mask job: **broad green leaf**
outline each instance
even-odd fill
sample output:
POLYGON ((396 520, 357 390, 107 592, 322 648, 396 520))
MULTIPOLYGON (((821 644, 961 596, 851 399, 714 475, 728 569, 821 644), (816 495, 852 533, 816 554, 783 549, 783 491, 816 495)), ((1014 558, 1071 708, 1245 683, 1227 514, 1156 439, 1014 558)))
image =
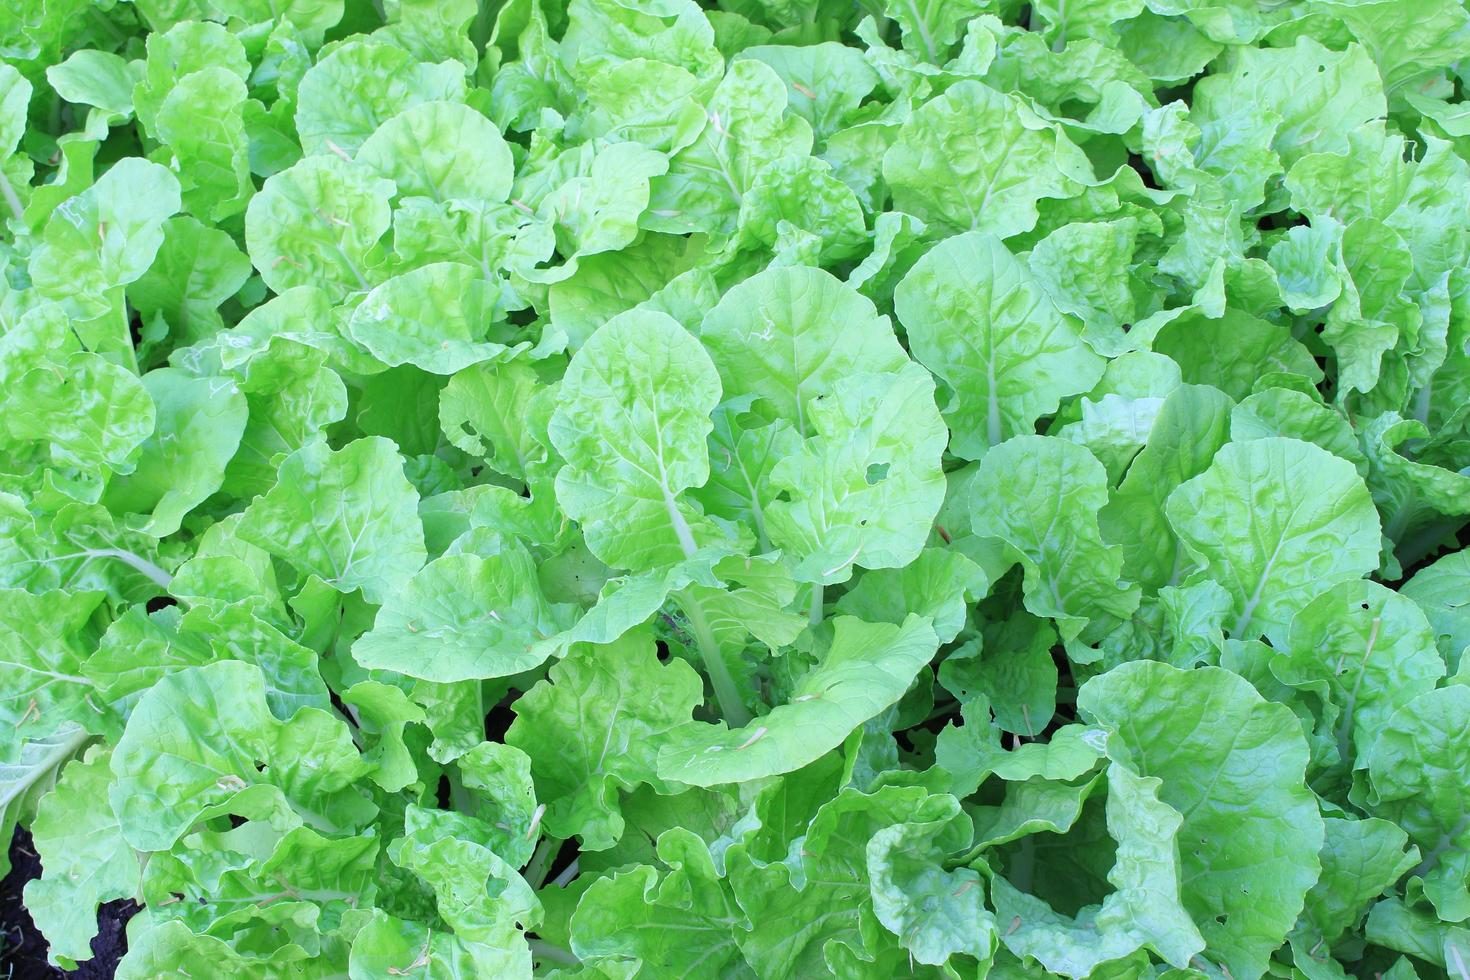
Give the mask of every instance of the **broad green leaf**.
POLYGON ((1427 621, 1415 602, 1370 581, 1350 580, 1323 591, 1303 607, 1292 619, 1286 648, 1269 662, 1271 671, 1282 683, 1313 694, 1320 703, 1317 734, 1344 766, 1364 758, 1391 713, 1436 686, 1446 670, 1427 621))
POLYGON ((136 895, 142 868, 138 856, 122 837, 107 796, 113 778, 110 768, 111 751, 97 746, 67 766, 55 788, 41 802, 31 828, 37 854, 43 863, 43 876, 26 884, 25 903, 50 946, 50 957, 65 964, 92 958, 91 941, 97 933, 96 909, 99 904, 136 895))
POLYGON ((725 588, 715 588, 697 581, 687 585, 677 598, 682 608, 692 603, 698 605, 710 631, 721 645, 734 647, 737 655, 744 652, 751 637, 775 652, 790 644, 807 624, 806 619, 788 611, 798 590, 790 571, 778 558, 730 555, 713 565, 712 574, 725 583, 725 588))
POLYGON ((396 276, 375 287, 352 312, 347 329, 351 337, 389 367, 410 364, 430 373, 450 375, 471 365, 509 353, 509 347, 490 338, 498 316, 499 289, 470 266, 456 263, 435 263, 396 276))
POLYGON ((883 212, 874 218, 873 246, 868 255, 849 273, 846 281, 870 298, 891 298, 897 283, 917 259, 922 249, 920 242, 928 227, 913 216, 897 212, 883 212))
POLYGON ((951 232, 982 231, 1003 239, 1030 230, 1037 221, 1037 202, 1045 198, 1074 196, 1092 179, 1091 167, 1081 150, 1055 125, 1044 120, 1019 99, 977 82, 963 81, 913 112, 883 159, 883 174, 893 193, 894 207, 951 232))
POLYGON ((435 101, 461 102, 465 88, 465 67, 454 60, 438 64, 420 62, 401 47, 369 40, 353 40, 337 47, 303 75, 298 89, 295 122, 303 150, 308 156, 323 153, 354 155, 382 124, 412 106, 435 101))
POLYGON ((1181 386, 1181 372, 1173 360, 1151 352, 1132 350, 1110 361, 1100 380, 1092 389, 1061 412, 1049 433, 1086 447, 1104 464, 1110 485, 1117 484, 1146 442, 1169 394, 1181 386))
POLYGON ((239 529, 241 538, 294 565, 304 575, 315 575, 332 588, 347 593, 360 588, 370 602, 382 603, 406 584, 424 564, 423 528, 417 514, 418 496, 403 474, 402 459, 390 442, 377 436, 355 441, 338 451, 317 440, 290 455, 281 465, 278 482, 268 494, 257 498, 246 510, 239 529))
POLYGON ((245 238, 252 260, 264 283, 278 294, 297 286, 318 286, 337 301, 353 292, 370 290, 383 260, 379 242, 391 221, 389 204, 394 185, 332 155, 308 158, 266 180, 260 192, 252 198, 245 217, 245 238))
POLYGON ((138 703, 110 762, 116 780, 108 794, 123 834, 132 847, 145 851, 167 850, 198 820, 230 812, 232 806, 280 801, 308 824, 326 832, 353 830, 376 810, 354 784, 368 769, 354 747, 345 722, 321 709, 303 708, 288 722, 279 721, 268 712, 261 670, 252 664, 226 661, 193 668, 163 677, 138 703))
POLYGON ((686 68, 644 58, 633 59, 608 65, 593 75, 582 95, 584 100, 568 123, 569 128, 584 136, 636 142, 650 149, 666 153, 682 149, 694 140, 706 122, 704 110, 698 99, 702 89, 700 81, 686 68))
POLYGON ((657 838, 657 856, 665 871, 643 864, 597 879, 583 895, 572 918, 572 951, 585 962, 633 960, 641 971, 672 974, 687 971, 692 963, 718 976, 748 976, 738 943, 745 920, 726 882, 717 873, 706 844, 687 829, 675 827, 657 838))
POLYGON ((1342 234, 1340 262, 1341 295, 1328 312, 1322 335, 1338 356, 1338 386, 1340 393, 1371 390, 1382 377, 1383 358, 1405 331, 1415 329, 1423 314, 1402 292, 1413 272, 1413 258, 1407 242, 1398 232, 1374 218, 1364 217, 1352 222, 1342 234))
POLYGON ((92 724, 97 710, 86 705, 93 683, 80 674, 91 638, 87 624, 105 596, 91 591, 35 593, 7 588, 0 616, 0 674, 5 694, 0 703, 0 723, 5 724, 6 747, 20 744, 22 739, 42 738, 67 727, 69 723, 92 724))
POLYGON ((902 822, 926 823, 954 816, 954 798, 929 795, 919 787, 886 787, 867 795, 850 788, 818 809, 790 861, 760 862, 741 844, 725 852, 729 879, 741 908, 751 919, 752 930, 739 938, 743 954, 755 976, 863 975, 894 976, 907 969, 907 953, 894 937, 881 928, 874 911, 867 857, 868 842, 881 830, 902 822), (828 959, 854 961, 845 973, 827 966, 828 959), (874 962, 885 947, 897 952, 885 963, 874 962), (838 948, 850 951, 845 958, 838 948))
POLYGON ((353 657, 360 665, 441 683, 513 675, 539 665, 553 650, 541 641, 560 631, 566 618, 547 601, 535 579, 535 566, 529 554, 518 548, 507 548, 486 557, 467 553, 449 554, 426 565, 398 592, 389 595, 372 628, 353 645, 353 657))
POLYGON ((774 267, 801 262, 827 266, 859 254, 868 239, 861 206, 852 189, 835 176, 829 164, 808 156, 793 156, 777 159, 759 172, 755 187, 743 198, 737 229, 737 239, 743 249, 769 249, 775 253, 774 267))
POLYGON ((219 307, 241 289, 252 271, 250 260, 228 233, 207 225, 192 216, 179 215, 165 222, 163 243, 147 271, 126 289, 127 299, 145 322, 160 315, 167 324, 170 336, 180 345, 206 339, 216 334, 225 325, 219 307))
MULTIPOLYGON (((171 585, 170 572, 164 565, 174 565, 173 555, 160 554, 160 542, 120 526, 105 508, 76 502, 72 495, 87 487, 82 485, 43 485, 36 502, 54 505, 58 509, 35 516, 21 513, 17 497, 9 497, 10 512, 5 518, 6 583, 37 593, 63 589, 72 593, 103 592, 117 608, 151 599, 171 585)), ((105 619, 95 624, 99 630, 105 619)))
POLYGON ((1153 0, 1148 5, 1149 9, 1157 14, 1186 20, 1212 41, 1222 45, 1245 45, 1256 41, 1288 17, 1288 13, 1243 0, 1153 0))
POLYGON ((1235 619, 1227 625, 1232 637, 1244 639, 1265 635, 1282 642, 1292 615, 1314 595, 1335 584, 1362 576, 1377 567, 1379 522, 1367 490, 1352 465, 1309 443, 1275 437, 1224 446, 1205 471, 1171 492, 1164 510, 1187 555, 1199 566, 1198 575, 1218 581, 1231 594, 1235 619))
POLYGON ((254 190, 250 174, 248 135, 243 112, 247 97, 245 81, 227 68, 208 68, 182 77, 158 108, 154 127, 159 139, 174 153, 174 167, 182 176, 182 205, 196 216, 220 221, 244 210, 254 190))
POLYGON ((344 336, 341 321, 344 311, 337 311, 332 293, 312 285, 303 285, 289 288, 253 309, 229 332, 220 336, 219 357, 224 368, 236 373, 244 372, 247 385, 257 360, 272 366, 281 374, 295 374, 316 359, 332 365, 335 370, 365 375, 372 374, 377 368, 376 361, 344 336))
POLYGON ((1257 378, 1269 372, 1296 374, 1315 382, 1322 376, 1308 350, 1294 338, 1287 328, 1229 309, 1222 318, 1212 319, 1191 312, 1173 320, 1160 330, 1153 344, 1153 350, 1168 356, 1179 364, 1185 383, 1218 387, 1233 399, 1242 400, 1252 392, 1257 378))
POLYGON ((194 73, 217 68, 228 71, 244 81, 250 74, 250 62, 241 40, 222 25, 208 20, 181 18, 164 29, 148 35, 142 77, 132 89, 131 100, 136 109, 139 122, 148 130, 152 130, 159 109, 182 79, 194 73))
POLYGON ((129 952, 118 966, 116 977, 120 980, 144 980, 178 973, 206 962, 232 976, 252 980, 273 980, 299 964, 288 948, 266 957, 249 956, 236 950, 230 943, 210 935, 193 932, 183 921, 169 920, 145 931, 129 947, 129 952))
POLYGON ((1115 23, 1129 21, 1144 10, 1143 0, 1088 0, 1082 4, 1057 3, 1052 0, 1044 0, 1037 10, 1047 25, 1041 36, 1053 44, 1093 38, 1103 39, 1115 23))
POLYGON ((672 235, 647 234, 638 242, 619 252, 607 252, 579 258, 575 272, 567 278, 550 285, 547 302, 552 323, 567 334, 570 349, 576 351, 607 319, 649 301, 700 260, 700 254, 689 239, 672 235))
POLYGON ((810 123, 817 141, 822 143, 842 126, 879 82, 879 76, 856 49, 833 42, 799 46, 779 45, 762 45, 745 48, 737 57, 737 61, 748 58, 763 62, 774 70, 786 84, 789 109, 810 123))
POLYGON ((854 565, 870 568, 902 567, 919 555, 943 500, 945 485, 941 466, 945 429, 934 402, 933 379, 916 364, 909 363, 893 374, 853 374, 837 382, 829 395, 812 400, 806 414, 811 437, 779 461, 770 472, 770 484, 778 495, 764 510, 771 542, 795 558, 797 579, 825 585, 847 580, 854 565))
POLYGON ((467 106, 450 102, 427 102, 406 109, 382 124, 365 140, 355 156, 356 162, 376 175, 393 181, 400 197, 421 196, 437 201, 462 200, 498 203, 505 200, 511 189, 513 166, 511 152, 501 134, 487 118, 467 106))
POLYGON ((718 74, 721 59, 713 43, 713 28, 700 9, 690 0, 663 0, 633 7, 613 0, 577 0, 569 7, 567 30, 562 40, 562 57, 574 79, 584 82, 604 65, 639 58, 686 66, 697 76, 704 78, 718 74))
POLYGON ((1189 561, 1167 523, 1164 504, 1175 487, 1205 471, 1219 448, 1228 442, 1232 400, 1215 388, 1184 384, 1167 395, 1150 430, 1146 444, 1133 459, 1125 476, 1097 516, 1105 541, 1120 548, 1124 556, 1123 572, 1149 591, 1178 580, 1189 561))
POLYGON ((389 23, 380 33, 426 61, 460 60, 472 69, 476 61, 476 47, 466 35, 477 13, 477 5, 471 0, 449 0, 443 3, 432 0, 399 0, 394 5, 384 7, 389 23))
POLYGON ((506 742, 530 755, 538 798, 548 804, 544 822, 548 832, 560 837, 579 836, 583 848, 590 851, 609 849, 622 834, 624 823, 617 804, 618 793, 648 782, 657 789, 665 785, 654 766, 658 748, 703 699, 699 677, 683 660, 660 665, 647 634, 635 633, 610 646, 581 645, 550 669, 548 678, 537 683, 512 706, 517 716, 506 734, 506 742))
POLYGON ((941 642, 951 642, 964 626, 970 604, 984 597, 991 585, 983 569, 958 552, 931 547, 925 549, 909 564, 897 569, 877 569, 864 573, 836 604, 836 613, 850 615, 869 623, 884 622, 901 625, 910 612, 930 618, 941 642))
POLYGON ((1120 330, 1136 320, 1137 303, 1131 269, 1137 245, 1139 221, 1122 220, 1107 222, 1074 222, 1060 227, 1036 244, 1027 261, 1031 272, 1059 310, 1083 321, 1086 342, 1100 353, 1113 354, 1127 340, 1118 338, 1120 330))
POLYGON ((993 235, 973 233, 947 239, 919 260, 895 289, 895 310, 908 335, 915 357, 949 386, 950 394, 944 417, 951 428, 950 451, 966 459, 981 459, 987 450, 1016 435, 1033 432, 1038 418, 1056 411, 1061 398, 1090 389, 1102 374, 1104 362, 1083 345, 1077 322, 1060 312, 1029 270, 993 235))
POLYGON ((966 843, 968 824, 957 805, 925 822, 904 822, 879 830, 867 843, 867 866, 875 915, 922 964, 942 965, 954 954, 967 954, 987 964, 995 950, 998 931, 995 915, 985 906, 985 890, 978 872, 968 868, 945 869, 946 849, 966 843))
POLYGON ((322 352, 305 348, 291 341, 282 341, 274 355, 262 359, 246 368, 241 386, 249 407, 249 416, 239 449, 226 471, 226 483, 242 497, 268 492, 285 457, 309 443, 323 427, 342 420, 348 411, 348 392, 339 374, 321 362, 327 360, 322 352))
POLYGON ((1342 282, 1334 261, 1334 254, 1341 245, 1342 227, 1329 219, 1321 219, 1317 223, 1293 227, 1270 248, 1266 258, 1277 276, 1283 304, 1294 313, 1303 314, 1328 305, 1338 297, 1342 289, 1342 282))
POLYGON ((1425 693, 1401 707, 1386 720, 1379 737, 1367 754, 1368 779, 1372 787, 1371 811, 1398 824, 1419 847, 1424 858, 1410 873, 1423 879, 1423 891, 1444 921, 1459 922, 1470 916, 1470 818, 1464 781, 1449 776, 1465 768, 1467 745, 1463 735, 1470 722, 1470 687, 1454 685, 1425 693))
POLYGON ((0 860, 0 870, 8 876, 12 871, 9 853, 12 834, 18 821, 33 815, 37 801, 54 787, 62 767, 87 745, 93 736, 75 725, 64 725, 51 735, 21 741, 19 745, 7 745, 4 755, 0 757, 0 839, 5 842, 4 858, 0 860))
POLYGON ((718 558, 710 549, 696 553, 693 558, 651 571, 604 579, 592 605, 573 627, 552 640, 555 647, 563 649, 573 643, 607 644, 615 641, 659 612, 673 595, 697 582, 708 588, 718 590, 719 580, 713 577, 712 567, 718 558))
MULTIPOLYGON (((133 109, 133 90, 143 72, 144 62, 131 62, 116 54, 96 49, 82 49, 72 53, 65 61, 47 68, 46 79, 62 98, 74 104, 93 106, 118 116, 131 116, 133 109)), ((0 138, 0 146, 5 145, 5 140, 0 138)))
POLYGON ((1074 638, 1092 623, 1127 618, 1138 605, 1139 590, 1123 583, 1123 551, 1105 543, 1098 527, 1098 512, 1107 501, 1106 476, 1101 464, 1084 448, 1059 439, 1024 435, 1005 441, 984 456, 972 492, 970 516, 975 535, 1001 540, 1023 569, 1027 607, 1034 615, 1056 619, 1064 641, 1074 638))
POLYGON ((1125 664, 1087 682, 1078 693, 1078 709, 1110 730, 1109 755, 1147 780, 1157 779, 1157 798, 1184 816, 1178 832, 1182 904, 1205 938, 1204 961, 1225 966, 1237 978, 1259 978, 1301 911, 1305 894, 1319 876, 1323 826, 1315 798, 1303 782, 1308 752, 1295 717, 1285 707, 1266 702, 1240 677, 1217 667, 1185 671, 1156 662, 1125 664))
POLYGON ((236 452, 247 423, 247 401, 232 378, 192 377, 175 368, 162 368, 144 375, 142 382, 154 404, 157 419, 153 430, 142 446, 134 470, 110 483, 102 501, 115 512, 147 516, 139 529, 160 538, 177 531, 184 516, 221 488, 227 464, 236 452))
POLYGON ((979 0, 890 0, 882 5, 885 12, 897 22, 901 30, 903 47, 924 61, 937 65, 945 64, 955 43, 960 39, 965 22, 980 14, 990 12, 990 8, 979 0))
MULTIPOLYGON (((380 845, 372 835, 327 836, 305 826, 292 826, 283 833, 257 824, 235 834, 205 831, 189 838, 169 854, 153 855, 145 872, 143 898, 156 909, 174 907, 166 900, 178 894, 186 904, 174 909, 171 918, 180 918, 196 929, 206 928, 239 941, 258 929, 276 937, 275 949, 312 949, 323 967, 341 959, 344 951, 333 935, 357 905, 371 906, 378 895, 374 865, 380 845)), ((273 945, 263 944, 262 953, 273 945)))
POLYGON ((535 365, 523 358, 482 362, 456 373, 440 393, 438 414, 441 428, 451 443, 468 454, 484 458, 492 468, 513 479, 524 480, 536 464, 545 459, 547 450, 533 427, 523 424, 536 399, 537 410, 549 404, 550 390, 535 365))
POLYGON ((1159 777, 1138 775, 1116 760, 1108 766, 1107 827, 1117 846, 1108 880, 1114 889, 1099 906, 1084 907, 1074 918, 1057 913, 1043 901, 1020 890, 1004 877, 993 878, 994 902, 1001 922, 1020 920, 1018 925, 1001 933, 1001 941, 1017 956, 1032 957, 1054 973, 1069 977, 1088 977, 1103 963, 1129 955, 1139 948, 1149 948, 1170 964, 1182 968, 1205 947, 1205 940, 1184 907, 1178 836, 1185 818, 1162 798, 1163 782, 1159 777))
POLYGON ((1232 409, 1230 415, 1230 438, 1236 442, 1280 436, 1314 443, 1324 449, 1351 462, 1362 472, 1366 471, 1367 464, 1350 423, 1343 415, 1301 391, 1282 387, 1270 387, 1250 395, 1232 409))
POLYGON ((508 959, 527 961, 531 952, 522 944, 521 927, 535 927, 541 918, 541 909, 529 885, 506 862, 484 845, 452 835, 457 823, 442 811, 426 810, 420 814, 424 822, 388 847, 388 855, 395 864, 418 875, 434 892, 438 914, 462 941, 480 943, 511 953, 508 959))
POLYGON ((476 799, 475 810, 481 821, 493 831, 487 843, 492 851, 517 867, 522 866, 532 856, 536 831, 536 800, 530 758, 523 752, 505 743, 483 742, 455 760, 461 781, 476 799))
POLYGON ((841 379, 858 372, 894 372, 908 362, 887 318, 879 314, 871 302, 823 270, 800 267, 767 269, 732 288, 705 316, 698 333, 718 369, 726 400, 752 395, 757 410, 768 419, 786 419, 804 436, 812 401, 832 393, 841 379))
MULTIPOLYGON (((1431 910, 1411 905, 1400 897, 1385 897, 1372 906, 1364 926, 1364 936, 1367 941, 1383 948, 1407 953, 1434 966, 1448 967, 1453 963, 1455 954, 1464 960, 1464 949, 1470 942, 1463 927, 1449 926, 1438 920, 1431 910)), ((1406 971, 1398 970, 1401 977, 1406 971)))
POLYGON ((1280 121, 1262 128, 1275 131, 1270 143, 1287 167, 1308 152, 1339 152, 1347 148, 1347 134, 1360 124, 1384 116, 1386 109, 1382 81, 1366 49, 1354 43, 1342 51, 1332 51, 1310 37, 1300 37, 1294 46, 1270 48, 1244 47, 1231 70, 1201 81, 1192 103, 1191 120, 1203 129, 1213 126, 1258 126, 1263 112, 1272 114, 1280 121))
POLYGON ((512 205, 460 199, 437 201, 427 197, 412 197, 401 200, 393 218, 394 269, 406 271, 437 262, 450 262, 469 265, 477 269, 484 278, 492 281, 532 270, 533 266, 547 258, 555 243, 547 225, 532 222, 526 212, 512 205))
POLYGON ((44 364, 12 381, 5 392, 5 427, 12 439, 49 442, 48 454, 54 465, 92 472, 106 469, 116 473, 129 473, 136 467, 141 448, 156 426, 156 409, 146 388, 135 374, 97 354, 78 352, 61 361, 44 364))
POLYGON ((1419 855, 1409 844, 1406 833, 1393 823, 1378 818, 1354 819, 1327 816, 1324 820, 1325 838, 1321 854, 1322 876, 1308 893, 1303 917, 1318 937, 1328 944, 1334 943, 1348 930, 1358 926, 1368 903, 1390 889, 1417 862, 1419 855))
POLYGON ((366 980, 383 976, 423 974, 428 977, 507 976, 530 976, 526 952, 462 939, 454 933, 435 929, 420 922, 393 917, 378 908, 352 939, 350 967, 347 975, 353 980, 366 980))
POLYGON ((5 158, 14 153, 25 133, 27 108, 33 93, 33 85, 15 68, 7 63, 0 70, 0 150, 5 158))
POLYGON ((1356 39, 1363 44, 1377 65, 1385 88, 1390 96, 1418 81, 1428 85, 1438 75, 1436 69, 1449 66, 1470 53, 1470 16, 1461 5, 1433 0, 1416 10, 1414 18, 1406 19, 1381 0, 1358 2, 1331 2, 1327 7, 1348 25, 1356 39))
POLYGON ((137 280, 148 269, 163 241, 165 221, 181 208, 179 182, 165 167, 131 156, 118 162, 90 187, 59 206, 46 224, 40 244, 30 263, 31 275, 41 293, 62 303, 73 315, 87 319, 105 313, 110 306, 109 291, 137 280))
POLYGON ((1421 607, 1433 630, 1441 653, 1452 671, 1461 663, 1463 650, 1470 645, 1470 551, 1461 550, 1444 556, 1414 574, 1402 587, 1401 593, 1412 599, 1421 607))
MULTIPOLYGON (((445 383, 443 376, 424 371, 412 365, 402 365, 382 372, 375 371, 360 382, 362 390, 353 420, 358 428, 367 435, 387 439, 405 458, 405 472, 416 489, 420 489, 414 478, 413 457, 432 453, 440 444, 440 434, 434 422, 432 410, 445 383)), ((428 484, 421 488, 426 495, 447 488, 428 484)))
POLYGON ((70 334, 70 322, 58 303, 42 303, 34 308, 6 318, 6 331, 0 339, 0 377, 9 382, 30 370, 77 350, 77 345, 70 334))
POLYGON ((1047 622, 1019 611, 1005 622, 986 624, 974 658, 961 657, 967 648, 962 648, 941 665, 940 681, 953 690, 963 678, 988 699, 995 716, 995 724, 1004 731, 1035 737, 1048 726, 1056 709, 1057 667, 1051 656, 1058 635, 1047 622))
POLYGON ((599 149, 572 176, 541 199, 536 215, 553 228, 560 254, 576 257, 620 249, 634 242, 639 234, 639 220, 649 203, 650 179, 666 173, 669 164, 665 155, 633 143, 615 143, 599 149))
POLYGON ((774 70, 757 60, 735 61, 705 106, 706 125, 695 140, 670 158, 668 173, 652 180, 649 210, 642 223, 645 228, 673 233, 704 232, 721 238, 733 234, 742 198, 754 187, 757 174, 768 161, 784 156, 809 154, 812 146, 812 128, 803 117, 786 114, 786 86, 774 70))
POLYGON ((1442 534, 1445 516, 1459 517, 1470 513, 1470 475, 1413 459, 1412 440, 1426 438, 1430 430, 1417 419, 1404 419, 1396 412, 1386 412, 1362 426, 1361 442, 1368 461, 1366 480, 1382 518, 1386 538, 1396 544, 1397 550, 1413 555, 1418 533, 1427 533, 1432 542, 1437 534, 1442 534))
POLYGON ((371 746, 364 754, 364 760, 373 768, 369 775, 374 782, 388 792, 398 792, 413 784, 419 777, 412 750, 404 739, 405 727, 412 723, 423 723, 426 719, 424 711, 410 700, 401 688, 374 681, 361 681, 343 692, 342 701, 356 710, 359 728, 373 740, 366 743, 371 746))
MULTIPOLYGON (((979 807, 972 813, 978 822, 972 853, 1012 842, 1040 833, 1064 834, 1074 829, 1083 830, 1090 815, 1084 813, 1086 805, 1103 782, 1096 775, 1071 783, 1031 775, 1023 780, 1013 781, 1006 786, 1000 805, 979 807)), ((1023 846, 1035 845, 1036 841, 1026 841, 1023 846)), ((1010 867, 1014 860, 1007 856, 1006 863, 1010 867)))
POLYGON ((590 550, 611 567, 642 570, 692 556, 699 544, 711 541, 718 532, 682 493, 708 479, 708 456, 705 441, 711 427, 709 415, 720 399, 720 379, 698 340, 667 315, 634 311, 615 317, 600 328, 572 359, 563 380, 550 426, 550 438, 568 465, 557 474, 556 496, 569 517, 580 522, 590 550))
POLYGON ((939 642, 928 619, 911 615, 902 625, 866 623, 846 616, 835 619, 832 643, 815 666, 794 686, 789 701, 740 728, 695 722, 667 733, 658 752, 658 773, 663 779, 703 786, 746 781, 799 769, 837 746, 858 726, 898 701, 923 665, 933 656, 939 642))

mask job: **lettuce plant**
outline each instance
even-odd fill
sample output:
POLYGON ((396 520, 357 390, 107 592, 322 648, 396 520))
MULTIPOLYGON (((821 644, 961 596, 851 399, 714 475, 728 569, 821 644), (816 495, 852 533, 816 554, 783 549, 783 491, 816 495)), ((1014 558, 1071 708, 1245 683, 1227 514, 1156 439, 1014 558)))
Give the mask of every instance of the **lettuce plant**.
POLYGON ((130 917, 119 977, 987 978, 1003 980, 1470 980, 1470 331, 1470 16, 1462 1, 944 0, 8 0, 0 24, 0 836, 30 841, 42 864, 23 901, 57 968, 91 959, 99 908, 130 917))

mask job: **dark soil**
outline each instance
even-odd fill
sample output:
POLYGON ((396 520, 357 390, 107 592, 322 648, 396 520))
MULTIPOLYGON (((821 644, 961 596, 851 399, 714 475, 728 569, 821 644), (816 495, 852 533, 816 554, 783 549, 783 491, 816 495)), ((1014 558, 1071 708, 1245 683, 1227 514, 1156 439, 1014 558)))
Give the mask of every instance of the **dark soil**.
POLYGON ((127 921, 139 909, 133 901, 123 900, 107 903, 98 910, 99 932, 92 942, 93 959, 80 964, 78 970, 67 972, 53 967, 46 961, 47 945, 22 904, 22 891, 27 881, 40 875, 41 865, 31 846, 30 833, 17 828, 9 850, 12 869, 0 882, 0 980, 52 980, 56 978, 74 978, 78 980, 111 980, 122 957, 127 951, 125 929, 127 921))

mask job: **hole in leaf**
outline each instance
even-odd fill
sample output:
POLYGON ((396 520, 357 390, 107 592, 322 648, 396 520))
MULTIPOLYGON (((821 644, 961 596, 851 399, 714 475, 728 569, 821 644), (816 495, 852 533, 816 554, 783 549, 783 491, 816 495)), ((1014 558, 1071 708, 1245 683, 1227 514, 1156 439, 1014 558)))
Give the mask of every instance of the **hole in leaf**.
POLYGON ((881 482, 887 478, 891 464, 885 463, 875 463, 869 465, 866 471, 865 480, 869 486, 873 486, 881 482))
POLYGON ((160 611, 163 609, 178 605, 177 600, 170 596, 159 595, 148 599, 145 605, 146 612, 151 615, 160 611))
POLYGON ((487 741, 498 742, 503 740, 505 733, 515 719, 515 713, 511 709, 512 697, 507 696, 501 699, 487 714, 484 721, 484 736, 487 741))

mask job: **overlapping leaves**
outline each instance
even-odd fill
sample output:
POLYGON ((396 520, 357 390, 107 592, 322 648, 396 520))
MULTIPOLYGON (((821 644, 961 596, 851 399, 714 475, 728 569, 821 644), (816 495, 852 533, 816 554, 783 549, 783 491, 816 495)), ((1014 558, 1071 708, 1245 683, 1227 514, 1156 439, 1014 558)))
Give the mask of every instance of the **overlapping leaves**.
POLYGON ((1470 17, 1461 1, 1064 3, 525 0, 19 2, 0 12, 0 830, 29 829, 44 870, 24 898, 57 966, 87 959, 99 903, 139 902, 119 977, 179 976, 202 962, 229 976, 1062 977, 1459 977, 1470 960, 1470 603, 1470 273, 1470 129, 1463 109, 1470 17))

